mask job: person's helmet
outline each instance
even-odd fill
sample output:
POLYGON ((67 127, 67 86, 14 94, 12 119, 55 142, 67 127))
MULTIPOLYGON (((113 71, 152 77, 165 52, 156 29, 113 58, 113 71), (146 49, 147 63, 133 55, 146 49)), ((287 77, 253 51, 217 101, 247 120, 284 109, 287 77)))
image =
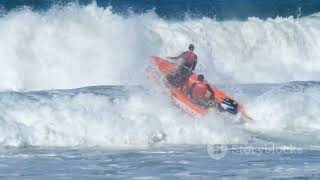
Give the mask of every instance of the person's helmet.
POLYGON ((189 50, 194 50, 194 45, 192 44, 189 45, 189 50))
POLYGON ((204 80, 204 75, 200 74, 200 76, 199 74, 197 78, 198 80, 199 81, 203 82, 204 80))

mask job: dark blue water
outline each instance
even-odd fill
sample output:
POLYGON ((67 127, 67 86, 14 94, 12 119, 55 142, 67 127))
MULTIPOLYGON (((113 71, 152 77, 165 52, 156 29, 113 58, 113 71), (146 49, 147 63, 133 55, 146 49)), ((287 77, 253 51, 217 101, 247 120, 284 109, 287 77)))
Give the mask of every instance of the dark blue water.
MULTIPOLYGON (((114 12, 124 14, 128 14, 129 12, 140 13, 144 13, 150 10, 154 10, 161 18, 176 19, 182 19, 186 17, 190 17, 194 18, 205 17, 215 18, 219 20, 234 19, 246 19, 249 17, 258 17, 263 19, 270 18, 274 18, 279 16, 283 17, 287 17, 291 16, 296 17, 306 16, 320 11, 320 0, 158 0, 96 0, 95 2, 100 7, 107 7, 112 6, 114 12)), ((81 0, 77 1, 71 0, 61 0, 57 1, 49 0, 21 0, 17 1, 7 0, 0 0, 0 6, 7 12, 13 9, 24 7, 26 6, 39 11, 46 10, 53 6, 59 5, 60 6, 65 6, 74 3, 81 5, 91 4, 93 0, 81 0)))

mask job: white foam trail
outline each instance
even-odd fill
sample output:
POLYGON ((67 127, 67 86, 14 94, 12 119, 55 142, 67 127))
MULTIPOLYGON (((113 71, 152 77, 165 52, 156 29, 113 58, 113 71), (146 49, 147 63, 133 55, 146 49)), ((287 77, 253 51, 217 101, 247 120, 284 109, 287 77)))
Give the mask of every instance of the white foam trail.
MULTIPOLYGON (((196 144, 219 143, 243 143, 247 142, 246 136, 234 127, 225 124, 222 120, 223 116, 213 115, 203 119, 194 119, 177 110, 178 109, 172 106, 167 96, 153 98, 142 93, 134 94, 128 99, 114 99, 111 103, 107 96, 91 93, 82 93, 75 90, 67 93, 57 91, 51 94, 44 92, 35 93, 31 94, 27 93, 2 93, 0 96, 0 146, 22 146, 26 145, 37 146, 62 146, 66 147, 75 146, 103 146, 115 148, 124 147, 134 148, 165 144, 196 144)), ((109 91, 105 89, 102 91, 109 91)))
POLYGON ((110 8, 104 9, 93 4, 86 6, 71 5, 67 7, 56 7, 41 13, 33 12, 27 9, 12 11, 0 18, 0 89, 9 89, 13 90, 28 89, 70 88, 90 85, 107 84, 145 84, 144 66, 148 63, 148 57, 153 54, 164 56, 175 55, 185 50, 187 45, 192 41, 196 46, 196 50, 199 57, 199 64, 197 71, 205 73, 209 79, 219 83, 236 82, 278 82, 285 81, 318 79, 320 72, 320 56, 318 35, 320 31, 320 19, 318 14, 298 19, 288 18, 269 19, 264 21, 256 18, 251 18, 246 21, 227 21, 219 22, 208 18, 180 21, 169 21, 159 18, 154 12, 126 17, 113 13, 110 8))
MULTIPOLYGON (((136 148, 154 146, 186 144, 239 144, 251 142, 252 136, 264 140, 275 142, 280 142, 285 145, 289 143, 312 144, 316 145, 320 144, 319 133, 320 114, 318 110, 320 106, 319 88, 315 86, 307 87, 305 83, 301 85, 291 84, 275 85, 273 89, 261 95, 247 105, 247 110, 254 119, 255 123, 247 125, 249 132, 243 131, 242 124, 239 128, 232 122, 238 118, 229 114, 212 113, 205 117, 195 119, 173 106, 168 96, 154 91, 148 92, 142 90, 131 92, 128 98, 118 89, 98 87, 61 91, 44 91, 27 93, 9 92, 0 93, 0 146, 22 146, 26 145, 39 146, 61 146, 65 147, 76 146, 105 146, 113 148, 136 148)), ((257 91, 265 86, 256 85, 257 91)))
POLYGON ((317 87, 311 87, 304 90, 298 89, 302 87, 297 87, 291 91, 288 89, 275 89, 267 92, 258 98, 246 108, 253 116, 255 123, 250 125, 249 129, 262 135, 266 138, 272 138, 284 142, 290 142, 316 144, 320 143, 319 135, 320 129, 320 115, 319 111, 320 103, 320 99, 319 95, 320 89, 317 87))

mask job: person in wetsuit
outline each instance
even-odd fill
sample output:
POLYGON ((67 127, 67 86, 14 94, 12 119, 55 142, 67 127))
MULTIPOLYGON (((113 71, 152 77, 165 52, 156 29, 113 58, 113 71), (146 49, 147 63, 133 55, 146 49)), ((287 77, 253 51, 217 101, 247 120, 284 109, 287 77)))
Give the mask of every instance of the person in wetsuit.
POLYGON ((170 59, 175 60, 182 59, 182 63, 181 64, 178 68, 176 72, 167 76, 167 78, 170 83, 171 84, 177 87, 182 87, 184 84, 189 78, 192 72, 194 71, 197 64, 197 56, 194 52, 194 45, 192 44, 190 44, 188 50, 189 48, 189 50, 182 53, 179 56, 175 57, 169 57, 170 59))
POLYGON ((197 64, 197 56, 194 52, 194 45, 192 44, 190 44, 188 50, 189 51, 186 51, 180 54, 179 56, 175 57, 173 57, 169 58, 174 60, 181 59, 181 57, 183 61, 181 65, 179 66, 185 66, 192 72, 194 71, 197 64))
POLYGON ((214 101, 215 95, 214 91, 212 89, 209 84, 204 81, 204 77, 201 73, 197 78, 197 81, 193 83, 188 93, 190 96, 191 101, 196 104, 203 106, 208 109, 210 105, 210 101, 209 100, 214 101), (207 97, 206 99, 206 94, 208 90, 211 94, 208 101, 207 97))

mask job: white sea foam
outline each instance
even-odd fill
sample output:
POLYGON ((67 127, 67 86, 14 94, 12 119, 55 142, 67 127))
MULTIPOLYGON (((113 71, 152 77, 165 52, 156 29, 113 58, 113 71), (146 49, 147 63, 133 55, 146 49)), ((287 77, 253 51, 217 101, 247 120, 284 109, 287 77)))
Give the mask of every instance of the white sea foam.
MULTIPOLYGON (((209 80, 222 84, 256 82, 276 82, 317 79, 320 75, 319 42, 317 38, 320 31, 320 19, 318 14, 297 19, 289 18, 282 18, 263 20, 251 18, 246 21, 225 21, 219 22, 208 18, 173 21, 161 19, 153 11, 139 15, 133 14, 127 17, 112 12, 111 8, 103 9, 94 4, 86 6, 71 5, 66 7, 56 7, 44 12, 34 12, 27 9, 10 12, 0 18, 0 90, 34 90, 68 88, 93 85, 123 85, 142 84, 151 89, 159 88, 146 79, 145 68, 150 65, 149 55, 176 55, 185 50, 190 41, 195 44, 199 60, 197 71, 204 73, 209 80)), ((172 106, 169 98, 159 93, 151 96, 143 93, 130 94, 129 99, 116 99, 113 103, 108 100, 109 96, 93 93, 83 93, 77 90, 73 90, 68 93, 58 91, 54 94, 46 97, 46 91, 40 91, 35 94, 7 92, 0 94, 0 144, 14 146, 32 145, 39 146, 86 146, 139 147, 167 144, 247 143, 251 137, 232 123, 233 117, 216 113, 200 119, 191 118, 172 106)), ((247 111, 257 121, 249 127, 249 131, 264 132, 266 137, 276 134, 284 138, 289 133, 318 132, 318 101, 313 100, 319 89, 310 89, 302 92, 268 92, 254 100, 249 101, 234 93, 241 102, 246 102, 247 111)))
MULTIPOLYGON (((26 145, 39 146, 86 146, 129 147, 135 148, 140 147, 145 147, 164 144, 196 144, 219 143, 246 143, 246 137, 238 134, 243 134, 233 126, 226 126, 227 122, 221 121, 225 116, 213 114, 201 119, 195 119, 183 113, 170 103, 170 99, 166 96, 161 96, 151 97, 142 93, 132 94, 128 99, 118 98, 110 100, 108 96, 102 95, 98 93, 80 93, 77 89, 67 93, 58 91, 48 96, 46 92, 37 92, 32 94, 26 93, 2 93, 0 96, 1 118, 0 125, 1 132, 0 143, 3 146, 22 146, 26 145)), ((110 89, 105 89, 101 91, 110 91, 110 89)))
POLYGON ((34 12, 27 9, 12 11, 0 18, 0 65, 1 69, 0 78, 0 89, 4 90, 71 88, 90 85, 115 84, 119 85, 136 84, 145 84, 144 68, 150 63, 148 57, 152 55, 169 56, 176 55, 185 50, 190 41, 196 45, 196 51, 199 57, 198 72, 203 72, 209 79, 219 83, 278 82, 297 80, 317 80, 320 74, 320 44, 318 38, 320 31, 320 16, 316 14, 298 19, 288 18, 281 18, 262 20, 255 18, 251 18, 245 21, 218 21, 206 18, 180 21, 173 21, 161 19, 152 10, 148 13, 139 15, 133 14, 127 17, 112 12, 111 7, 105 9, 92 4, 85 6, 72 5, 65 7, 55 7, 45 12, 34 12))
POLYGON ((319 87, 314 87, 302 88, 307 83, 301 83, 303 86, 295 86, 293 82, 293 86, 287 85, 275 88, 263 94, 247 105, 247 111, 254 115, 255 122, 253 124, 249 124, 248 129, 259 134, 259 136, 272 140, 283 142, 314 144, 318 145, 320 143, 319 132, 320 128, 319 124, 320 120, 320 115, 319 110, 320 104, 319 87))

